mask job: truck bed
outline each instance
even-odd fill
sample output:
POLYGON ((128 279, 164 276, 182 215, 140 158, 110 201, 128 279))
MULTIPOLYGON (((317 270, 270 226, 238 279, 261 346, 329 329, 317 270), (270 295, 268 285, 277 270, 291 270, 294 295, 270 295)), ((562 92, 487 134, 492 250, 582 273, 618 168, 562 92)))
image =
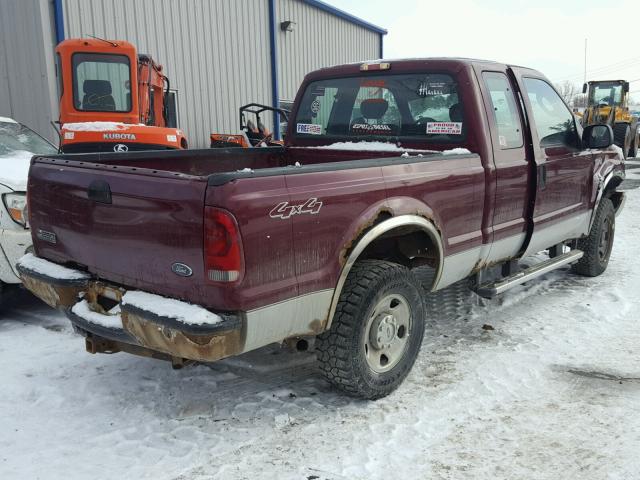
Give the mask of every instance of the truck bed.
MULTIPOLYGON (((469 179, 469 185, 460 183, 445 196, 435 192, 433 203, 443 202, 443 207, 464 190, 475 192, 467 201, 470 207, 481 198, 483 188, 471 190, 471 177, 478 186, 483 183, 483 170, 478 156, 429 154, 403 157, 396 152, 348 151, 307 148, 257 148, 243 149, 54 156, 35 158, 30 171, 29 192, 39 192, 31 197, 30 205, 36 252, 40 257, 85 270, 110 282, 178 298, 219 310, 249 309, 264 303, 322 288, 317 279, 333 281, 339 267, 318 256, 318 238, 303 242, 303 237, 315 231, 326 236, 328 243, 321 247, 329 258, 329 249, 341 250, 347 222, 374 213, 363 210, 387 200, 387 188, 396 176, 395 189, 420 188, 418 183, 439 178, 449 183, 455 170, 469 179), (244 245, 246 274, 240 288, 195 282, 192 278, 205 279, 203 259, 205 205, 227 209, 237 218, 244 245), (269 215, 275 205, 320 196, 328 203, 314 224, 305 225, 303 219, 282 218, 275 221, 269 215), (170 268, 175 262, 191 266, 193 278, 176 275, 170 268), (309 248, 317 249, 313 261, 298 266, 298 259, 307 254, 309 248), (412 187, 402 178, 415 176, 412 187), (394 175, 385 181, 383 168, 394 175), (303 230, 294 234, 294 224, 303 226, 303 230), (317 275, 317 269, 325 269, 329 275, 317 275)), ((435 183, 429 190, 437 191, 435 183)))

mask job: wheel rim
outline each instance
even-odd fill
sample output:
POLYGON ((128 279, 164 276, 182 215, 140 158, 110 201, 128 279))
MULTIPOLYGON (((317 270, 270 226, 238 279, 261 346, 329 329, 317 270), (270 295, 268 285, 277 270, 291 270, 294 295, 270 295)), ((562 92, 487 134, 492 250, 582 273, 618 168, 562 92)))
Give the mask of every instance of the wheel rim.
POLYGON ((367 363, 372 370, 377 373, 384 373, 394 368, 403 357, 407 347, 412 324, 411 309, 407 300, 400 294, 391 294, 384 297, 378 302, 368 318, 367 326, 364 337, 364 350, 367 363))
POLYGON ((613 233, 613 224, 607 216, 604 220, 600 235, 600 238, 598 246, 598 257, 601 263, 605 261, 608 257, 611 249, 611 240, 613 233))

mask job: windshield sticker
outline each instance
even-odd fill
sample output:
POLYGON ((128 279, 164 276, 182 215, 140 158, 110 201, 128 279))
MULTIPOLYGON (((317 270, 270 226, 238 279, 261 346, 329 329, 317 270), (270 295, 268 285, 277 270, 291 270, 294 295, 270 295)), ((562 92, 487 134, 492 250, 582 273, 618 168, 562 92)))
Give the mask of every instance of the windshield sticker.
POLYGON ((323 86, 315 86, 312 91, 311 94, 314 96, 324 96, 325 94, 325 87, 323 86))
POLYGON ((311 103, 310 108, 311 112, 315 114, 316 114, 319 112, 320 108, 320 102, 316 99, 311 103))
POLYGON ((312 124, 298 123, 296 126, 296 131, 297 133, 317 135, 322 135, 322 126, 318 124, 312 124))
POLYGON ((463 122, 428 122, 426 128, 426 134, 440 134, 461 135, 463 122))
POLYGON ((507 141, 505 136, 501 135, 499 135, 499 143, 501 147, 507 147, 507 141))
POLYGON ((369 133, 374 133, 374 134, 378 133, 382 134, 391 132, 392 130, 391 126, 386 124, 377 125, 373 124, 366 124, 358 123, 352 125, 351 129, 356 130, 365 131, 369 133))
POLYGON ((431 96, 444 95, 449 94, 449 87, 446 83, 442 82, 423 82, 419 85, 417 93, 419 97, 424 97, 431 96))

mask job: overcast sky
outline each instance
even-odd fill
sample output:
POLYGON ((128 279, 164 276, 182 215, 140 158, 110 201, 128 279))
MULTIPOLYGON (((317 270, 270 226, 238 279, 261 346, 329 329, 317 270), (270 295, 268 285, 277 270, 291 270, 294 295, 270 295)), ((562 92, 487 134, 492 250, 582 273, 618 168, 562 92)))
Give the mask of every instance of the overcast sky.
POLYGON ((580 89, 583 82, 584 58, 584 42, 587 38, 587 80, 623 79, 631 81, 632 98, 640 102, 640 0, 481 0, 451 0, 439 2, 424 0, 326 0, 332 5, 388 30, 384 43, 385 58, 428 56, 462 56, 494 60, 531 67, 540 70, 554 82, 573 81, 580 89))

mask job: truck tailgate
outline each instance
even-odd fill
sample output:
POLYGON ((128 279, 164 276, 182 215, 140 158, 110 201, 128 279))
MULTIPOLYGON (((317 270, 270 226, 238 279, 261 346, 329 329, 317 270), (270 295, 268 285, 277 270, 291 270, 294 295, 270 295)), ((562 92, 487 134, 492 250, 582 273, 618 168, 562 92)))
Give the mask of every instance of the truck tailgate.
POLYGON ((62 163, 44 158, 35 160, 31 168, 28 185, 30 218, 37 255, 59 263, 72 262, 105 279, 131 287, 150 290, 164 294, 195 300, 205 296, 201 290, 203 275, 203 207, 207 182, 203 177, 133 168, 72 162, 62 163), (177 262, 187 265, 194 271, 191 277, 177 275, 172 270, 172 265, 177 262))

